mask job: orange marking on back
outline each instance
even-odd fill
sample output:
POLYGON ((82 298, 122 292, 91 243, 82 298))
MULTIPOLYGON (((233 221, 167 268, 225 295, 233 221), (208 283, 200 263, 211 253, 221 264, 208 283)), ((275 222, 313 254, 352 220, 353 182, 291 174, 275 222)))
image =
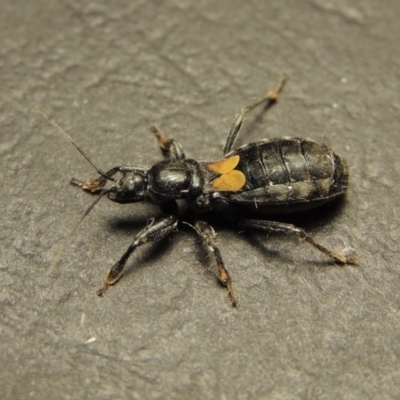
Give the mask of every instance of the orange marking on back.
POLYGON ((237 170, 234 170, 229 172, 222 175, 214 180, 213 180, 211 184, 214 190, 219 191, 232 191, 230 192, 239 191, 245 185, 246 181, 245 175, 241 171, 237 170))
POLYGON ((207 166, 210 170, 219 174, 226 174, 233 170, 238 164, 240 160, 240 159, 239 155, 236 155, 229 158, 220 160, 218 161, 207 164, 207 166))

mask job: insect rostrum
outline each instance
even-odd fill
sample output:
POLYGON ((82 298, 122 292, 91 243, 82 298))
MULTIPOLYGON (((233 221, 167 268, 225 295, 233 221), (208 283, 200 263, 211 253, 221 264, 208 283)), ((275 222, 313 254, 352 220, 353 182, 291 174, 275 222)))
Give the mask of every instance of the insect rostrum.
MULTIPOLYGON (((56 123, 39 110, 34 109, 47 119, 74 145, 99 173, 98 179, 84 181, 72 179, 70 183, 102 198, 105 194, 111 200, 118 203, 130 203, 147 201, 169 210, 169 214, 151 223, 142 229, 122 256, 110 269, 98 294, 103 295, 106 289, 117 282, 123 274, 124 267, 129 257, 136 248, 147 242, 160 240, 175 230, 180 220, 174 206, 179 199, 185 201, 195 216, 191 225, 201 238, 217 269, 218 280, 227 288, 233 307, 238 305, 230 275, 224 264, 221 254, 216 244, 214 229, 207 223, 207 212, 218 212, 238 227, 273 232, 284 232, 304 240, 339 264, 355 264, 358 258, 329 250, 318 243, 302 229, 290 224, 264 219, 267 214, 296 212, 317 207, 344 194, 349 184, 349 170, 344 159, 322 144, 309 140, 291 137, 269 139, 247 144, 235 149, 233 145, 242 124, 248 112, 262 104, 266 110, 276 102, 287 79, 285 75, 276 90, 268 93, 258 101, 241 109, 234 119, 220 160, 209 162, 200 162, 186 157, 181 145, 173 139, 167 137, 156 127, 151 128, 165 159, 148 168, 120 165, 103 173, 56 123), (248 212, 258 215, 257 219, 247 219, 240 217, 248 212)), ((98 200, 85 212, 85 217, 98 200)))

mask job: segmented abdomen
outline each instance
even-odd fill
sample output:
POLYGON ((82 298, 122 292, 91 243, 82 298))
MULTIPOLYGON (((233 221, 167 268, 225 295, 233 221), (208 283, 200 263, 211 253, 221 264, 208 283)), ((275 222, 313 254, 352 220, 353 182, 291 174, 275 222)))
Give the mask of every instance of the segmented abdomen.
POLYGON ((248 144, 231 152, 227 157, 237 154, 241 159, 236 169, 242 171, 246 177, 246 184, 239 192, 229 193, 229 200, 235 202, 284 203, 308 202, 322 200, 329 200, 345 192, 348 186, 349 175, 347 166, 345 161, 326 146, 312 141, 299 138, 277 138, 248 144))

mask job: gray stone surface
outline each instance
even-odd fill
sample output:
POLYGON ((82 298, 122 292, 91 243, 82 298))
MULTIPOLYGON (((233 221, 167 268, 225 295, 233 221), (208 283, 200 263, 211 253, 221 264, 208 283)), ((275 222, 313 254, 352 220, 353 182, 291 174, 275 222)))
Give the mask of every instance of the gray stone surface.
POLYGON ((52 2, 36 0, 24 2, 3 0, 0 15, 0 161, 1 189, 0 393, 2 399, 126 399, 394 399, 400 397, 399 260, 399 116, 400 106, 399 1, 319 1, 118 1, 105 4, 89 1, 52 2), (242 144, 259 138, 287 135, 322 139, 349 160, 353 180, 345 203, 333 213, 316 212, 304 226, 318 241, 338 250, 354 247, 361 259, 360 267, 336 267, 308 246, 287 237, 246 235, 226 226, 219 227, 218 243, 240 296, 241 308, 232 310, 225 292, 205 269, 206 263, 195 234, 183 228, 162 245, 145 247, 129 261, 126 276, 101 299, 94 295, 108 269, 125 250, 134 235, 151 216, 160 214, 156 208, 143 204, 119 205, 103 199, 88 217, 72 239, 54 272, 47 274, 53 256, 93 198, 68 185, 69 177, 95 177, 92 167, 48 123, 30 109, 36 105, 54 118, 104 170, 120 163, 150 164, 161 158, 147 127, 154 123, 181 142, 188 156, 200 159, 218 159, 235 112, 275 85, 283 71, 291 77, 280 102, 269 114, 249 119, 238 141, 242 144))

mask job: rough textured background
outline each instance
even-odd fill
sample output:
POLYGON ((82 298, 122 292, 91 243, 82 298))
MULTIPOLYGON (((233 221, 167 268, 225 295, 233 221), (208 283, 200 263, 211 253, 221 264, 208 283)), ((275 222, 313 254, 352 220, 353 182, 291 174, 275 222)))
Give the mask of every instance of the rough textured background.
POLYGON ((92 1, 53 2, 34 0, 29 2, 3 0, 0 15, 0 59, 1 249, 0 394, 2 399, 42 398, 153 399, 161 398, 224 399, 395 399, 400 393, 400 345, 399 192, 400 30, 398 1, 371 2, 343 0, 275 1, 116 1, 103 4, 92 1), (194 234, 183 229, 161 246, 145 247, 129 261, 126 276, 101 299, 94 295, 110 265, 125 251, 133 236, 157 210, 143 204, 121 206, 103 199, 79 229, 52 275, 47 274, 52 256, 93 198, 68 185, 68 178, 97 176, 79 153, 30 108, 39 106, 69 132, 103 169, 122 163, 150 164, 161 158, 147 127, 155 123, 182 143, 188 156, 204 159, 218 159, 235 112, 274 86, 283 71, 291 76, 280 103, 264 116, 248 120, 238 144, 265 137, 295 135, 323 140, 348 159, 352 174, 352 185, 343 206, 327 215, 320 211, 304 226, 319 241, 338 250, 354 247, 361 258, 361 267, 336 267, 308 246, 284 236, 248 236, 223 226, 217 239, 240 296, 241 308, 232 310, 225 292, 205 270, 205 260, 194 234))

